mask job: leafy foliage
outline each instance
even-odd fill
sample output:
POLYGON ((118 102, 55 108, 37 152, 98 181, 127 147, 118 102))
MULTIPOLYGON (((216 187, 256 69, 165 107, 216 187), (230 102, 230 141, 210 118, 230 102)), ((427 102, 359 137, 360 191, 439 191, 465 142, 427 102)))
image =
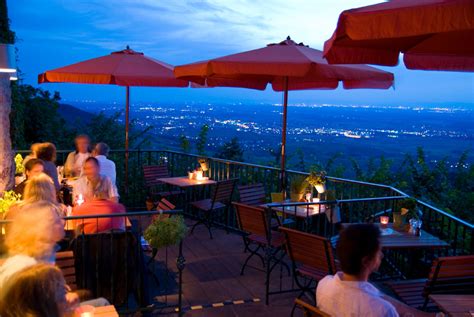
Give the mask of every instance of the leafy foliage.
POLYGON ((233 137, 231 140, 223 144, 218 150, 216 154, 216 157, 224 159, 242 162, 244 161, 243 154, 244 152, 241 146, 237 137, 233 137))
POLYGON ((176 216, 165 218, 160 214, 153 222, 144 232, 144 237, 149 243, 153 247, 158 249, 164 247, 175 245, 185 238, 188 229, 186 225, 182 216, 176 216))
POLYGON ((22 174, 25 172, 25 168, 23 164, 23 158, 21 154, 17 154, 14 158, 15 164, 15 175, 22 174))
POLYGON ((21 199, 21 195, 17 194, 12 190, 8 191, 3 192, 3 196, 1 197, 0 198, 0 214, 4 214, 10 207, 10 206, 21 199))
POLYGON ((200 131, 198 137, 196 145, 196 149, 198 154, 201 155, 205 155, 205 150, 207 143, 208 136, 209 126, 205 124, 205 125, 202 126, 200 131))
POLYGON ((179 142, 181 150, 185 153, 189 153, 190 151, 190 142, 188 138, 183 134, 179 136, 179 142))

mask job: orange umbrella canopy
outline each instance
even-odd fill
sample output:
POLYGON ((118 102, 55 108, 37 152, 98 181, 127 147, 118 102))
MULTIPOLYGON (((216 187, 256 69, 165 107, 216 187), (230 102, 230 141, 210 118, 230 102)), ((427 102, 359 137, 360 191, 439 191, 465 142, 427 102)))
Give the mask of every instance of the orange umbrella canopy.
POLYGON ((322 52, 302 44, 297 44, 288 37, 286 41, 276 44, 270 44, 263 48, 190 64, 175 67, 174 72, 177 78, 188 80, 209 87, 239 87, 263 90, 270 83, 275 91, 285 91, 285 79, 288 83, 288 90, 319 89, 336 89, 341 81, 345 89, 361 88, 379 88, 386 89, 392 86, 394 79, 393 74, 363 65, 329 65, 323 57, 322 52))
POLYGON ((459 71, 474 71, 474 0, 393 0, 384 3, 343 11, 339 17, 337 27, 331 38, 324 45, 324 56, 330 63, 339 64, 356 64, 365 63, 390 66, 397 66, 399 54, 404 53, 404 63, 408 69, 459 71))
POLYGON ((202 86, 213 87, 238 87, 264 90, 269 83, 275 91, 284 91, 281 162, 281 183, 282 189, 286 189, 285 180, 286 134, 288 90, 319 89, 336 89, 341 81, 345 89, 366 88, 374 88, 387 89, 393 85, 394 77, 392 73, 379 70, 375 68, 363 65, 329 65, 322 55, 321 51, 310 48, 302 43, 297 44, 288 37, 286 41, 276 44, 270 44, 262 48, 200 62, 175 67, 174 72, 177 78, 188 80, 202 86))
POLYGON ((146 56, 140 52, 136 52, 128 47, 125 50, 114 52, 108 55, 88 60, 48 71, 38 76, 38 83, 51 83, 55 82, 68 83, 101 84, 107 84, 123 86, 151 86, 174 87, 187 87, 189 83, 186 81, 176 79, 173 74, 173 66, 146 56))

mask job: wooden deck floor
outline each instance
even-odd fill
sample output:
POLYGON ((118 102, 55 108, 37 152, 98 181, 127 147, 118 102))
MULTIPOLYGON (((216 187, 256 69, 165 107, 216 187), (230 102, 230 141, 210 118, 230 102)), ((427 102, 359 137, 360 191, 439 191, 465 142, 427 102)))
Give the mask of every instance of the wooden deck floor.
MULTIPOLYGON (((274 317, 289 316, 292 308, 294 299, 298 293, 294 292, 275 295, 270 296, 270 304, 265 306, 265 273, 252 268, 248 267, 242 277, 240 271, 248 253, 243 253, 243 242, 240 236, 232 233, 228 234, 222 229, 213 229, 214 239, 210 239, 205 226, 198 226, 194 233, 185 239, 183 248, 186 264, 183 276, 183 288, 185 316, 245 316, 260 317, 269 316, 274 317)), ((277 267, 272 274, 272 281, 271 290, 280 290, 280 273, 283 277, 282 282, 283 289, 292 289, 292 279, 285 271, 277 267)), ((255 256, 251 261, 252 265, 261 267, 261 262, 255 256)), ((174 261, 175 250, 169 250, 169 261, 174 261)), ((297 311, 294 316, 302 316, 301 312, 297 311)))

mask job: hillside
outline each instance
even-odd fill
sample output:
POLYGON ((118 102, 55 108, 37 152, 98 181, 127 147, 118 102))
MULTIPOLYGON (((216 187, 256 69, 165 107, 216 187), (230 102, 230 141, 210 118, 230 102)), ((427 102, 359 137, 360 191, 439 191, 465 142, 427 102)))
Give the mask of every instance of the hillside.
POLYGON ((88 124, 89 124, 95 114, 88 112, 67 104, 59 104, 58 113, 71 127, 76 128, 80 130, 88 124))

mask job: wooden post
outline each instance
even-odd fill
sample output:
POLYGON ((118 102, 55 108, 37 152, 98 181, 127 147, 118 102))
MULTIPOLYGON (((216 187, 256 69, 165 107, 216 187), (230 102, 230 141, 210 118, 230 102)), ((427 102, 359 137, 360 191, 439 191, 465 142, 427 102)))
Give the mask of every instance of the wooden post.
POLYGON ((11 146, 10 129, 10 119, 9 117, 11 109, 11 98, 10 75, 9 73, 0 73, 0 192, 11 189, 14 185, 14 177, 15 169, 13 161, 13 154, 11 146))

